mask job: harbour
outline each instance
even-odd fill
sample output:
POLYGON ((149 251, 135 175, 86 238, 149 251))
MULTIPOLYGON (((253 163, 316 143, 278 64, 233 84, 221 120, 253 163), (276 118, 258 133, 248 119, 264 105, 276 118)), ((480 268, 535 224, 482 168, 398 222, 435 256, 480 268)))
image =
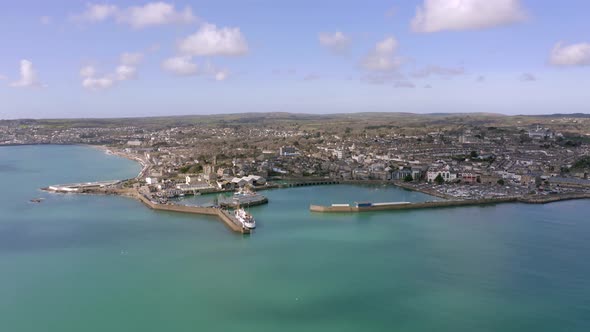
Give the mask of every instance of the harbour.
POLYGON ((183 205, 170 203, 166 204, 159 204, 153 202, 143 195, 138 193, 136 196, 139 200, 151 209, 155 210, 175 212, 211 216, 215 216, 231 230, 238 233, 245 234, 250 234, 251 230, 248 228, 243 226, 229 211, 217 208, 209 207, 200 207, 183 205))

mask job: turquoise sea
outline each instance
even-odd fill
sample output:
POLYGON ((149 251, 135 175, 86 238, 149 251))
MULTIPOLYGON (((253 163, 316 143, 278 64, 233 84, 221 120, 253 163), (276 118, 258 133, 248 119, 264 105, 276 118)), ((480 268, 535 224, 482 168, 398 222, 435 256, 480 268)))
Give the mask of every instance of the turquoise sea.
POLYGON ((337 203, 359 201, 429 200, 433 198, 392 187, 336 185, 265 191, 271 203, 250 209, 260 225, 252 236, 235 235, 214 218, 152 211, 133 199, 118 197, 49 194, 37 189, 51 184, 132 177, 140 171, 137 164, 91 148, 75 146, 0 147, 0 332, 74 331, 504 331, 590 331, 590 201, 570 201, 544 205, 509 204, 492 206, 342 215, 311 214, 308 210, 309 203, 337 203), (41 204, 29 203, 29 199, 45 197, 41 204))

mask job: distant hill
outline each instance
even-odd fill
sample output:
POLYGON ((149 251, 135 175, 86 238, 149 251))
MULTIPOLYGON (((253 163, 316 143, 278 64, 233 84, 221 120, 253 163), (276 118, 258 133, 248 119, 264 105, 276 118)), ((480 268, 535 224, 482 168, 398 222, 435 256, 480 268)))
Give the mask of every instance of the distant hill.
POLYGON ((590 118, 590 113, 574 113, 570 114, 556 113, 556 114, 536 115, 523 115, 521 116, 532 117, 553 118, 590 118))

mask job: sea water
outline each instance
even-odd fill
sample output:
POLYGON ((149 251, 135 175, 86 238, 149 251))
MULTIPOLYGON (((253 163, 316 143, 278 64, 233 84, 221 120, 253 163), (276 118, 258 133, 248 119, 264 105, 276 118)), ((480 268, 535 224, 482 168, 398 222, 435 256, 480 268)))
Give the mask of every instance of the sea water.
POLYGON ((389 186, 332 185, 263 191, 270 204, 249 209, 258 221, 255 233, 248 236, 234 234, 215 218, 149 210, 139 202, 125 197, 44 193, 37 188, 54 184, 135 177, 141 168, 135 162, 109 155, 97 149, 78 146, 25 146, 0 148, 0 331, 60 331, 490 331, 590 331, 590 200, 560 202, 544 205, 506 204, 488 206, 348 214, 316 214, 309 212, 309 204, 351 203, 355 201, 423 201, 435 198, 389 186), (30 203, 31 198, 45 198, 41 203, 30 203))

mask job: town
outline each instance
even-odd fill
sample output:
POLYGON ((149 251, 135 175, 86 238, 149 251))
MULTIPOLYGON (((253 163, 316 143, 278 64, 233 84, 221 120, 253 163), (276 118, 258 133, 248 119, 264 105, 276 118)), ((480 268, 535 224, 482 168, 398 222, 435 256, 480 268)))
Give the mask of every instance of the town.
POLYGON ((590 192, 590 117, 581 115, 527 117, 479 114, 439 115, 423 115, 399 113, 361 113, 350 115, 300 115, 282 113, 100 120, 0 120, 0 145, 37 144, 82 144, 102 146, 109 152, 139 161, 144 167, 139 177, 125 181, 123 186, 140 188, 162 201, 175 196, 239 190, 244 187, 255 188, 275 187, 285 181, 307 182, 325 180, 362 183, 387 182, 443 198, 464 200, 507 197, 540 196, 590 192))

